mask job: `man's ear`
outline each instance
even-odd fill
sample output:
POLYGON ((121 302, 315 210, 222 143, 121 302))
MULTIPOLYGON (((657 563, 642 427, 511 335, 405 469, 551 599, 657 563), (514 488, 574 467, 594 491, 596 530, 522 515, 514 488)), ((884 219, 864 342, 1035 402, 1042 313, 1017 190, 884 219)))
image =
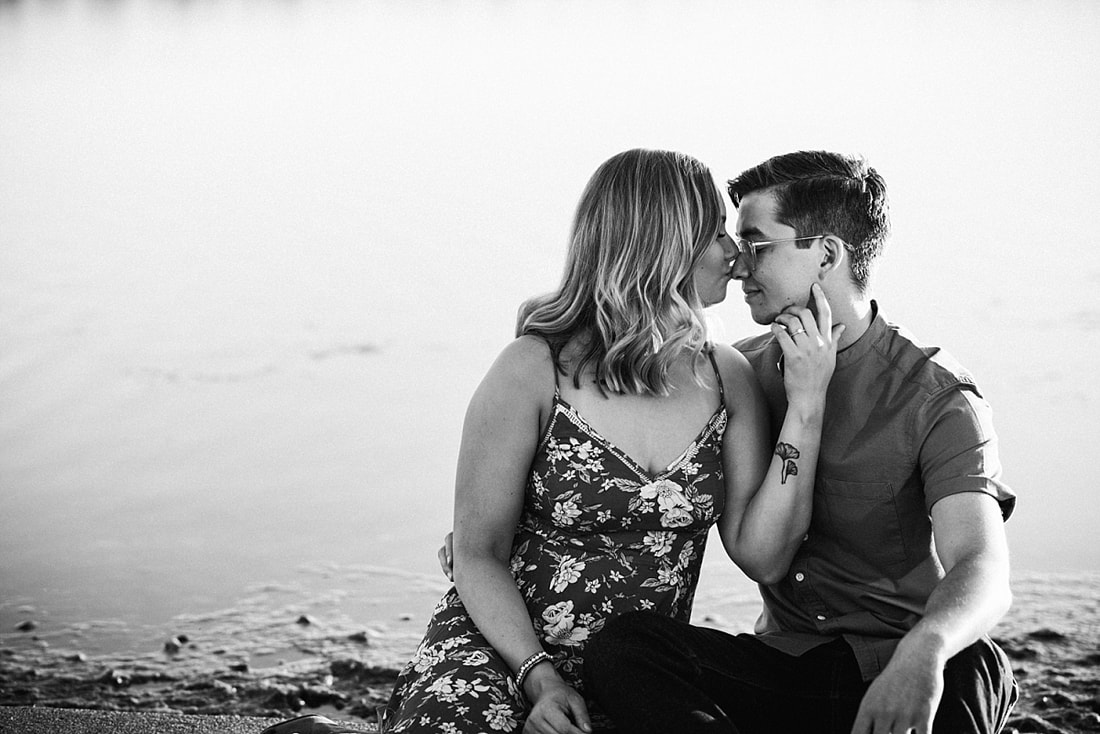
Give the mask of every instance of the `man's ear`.
POLYGON ((821 266, 823 270, 831 270, 836 268, 841 265, 846 255, 846 248, 844 244, 840 239, 833 235, 825 235, 822 239, 822 253, 821 266))

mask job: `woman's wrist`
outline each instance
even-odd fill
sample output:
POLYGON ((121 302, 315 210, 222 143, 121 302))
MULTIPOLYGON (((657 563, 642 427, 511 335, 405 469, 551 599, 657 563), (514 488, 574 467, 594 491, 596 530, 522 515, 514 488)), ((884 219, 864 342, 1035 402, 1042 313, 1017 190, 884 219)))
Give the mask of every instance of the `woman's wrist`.
POLYGON ((807 398, 789 398, 785 421, 789 424, 793 424, 805 428, 815 429, 820 427, 823 421, 825 406, 825 400, 824 396, 815 395, 807 398))
POLYGON ((522 691, 531 702, 536 701, 547 686, 564 683, 548 658, 533 665, 520 686, 522 691))
POLYGON ((535 666, 544 661, 550 661, 550 655, 543 650, 539 650, 523 660, 517 669, 515 676, 516 683, 522 689, 526 677, 535 666))

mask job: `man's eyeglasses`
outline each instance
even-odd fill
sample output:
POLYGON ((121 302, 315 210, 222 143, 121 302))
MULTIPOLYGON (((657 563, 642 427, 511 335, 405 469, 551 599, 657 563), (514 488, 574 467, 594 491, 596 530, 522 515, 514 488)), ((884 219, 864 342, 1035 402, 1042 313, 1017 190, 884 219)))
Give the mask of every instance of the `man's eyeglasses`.
POLYGON ((820 233, 819 235, 760 241, 754 241, 748 240, 731 235, 731 239, 737 247, 738 253, 731 264, 731 268, 739 257, 745 257, 750 271, 755 271, 757 263, 756 251, 760 248, 788 242, 793 242, 817 239, 826 235, 820 233))

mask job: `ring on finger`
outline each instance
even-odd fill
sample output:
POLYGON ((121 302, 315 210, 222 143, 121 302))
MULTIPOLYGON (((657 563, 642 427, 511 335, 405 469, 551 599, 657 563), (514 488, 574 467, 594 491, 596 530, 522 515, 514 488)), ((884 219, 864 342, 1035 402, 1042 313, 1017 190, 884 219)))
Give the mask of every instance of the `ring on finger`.
POLYGON ((802 328, 797 329, 797 330, 790 332, 790 335, 793 339, 793 337, 803 333, 806 333, 806 329, 802 328))

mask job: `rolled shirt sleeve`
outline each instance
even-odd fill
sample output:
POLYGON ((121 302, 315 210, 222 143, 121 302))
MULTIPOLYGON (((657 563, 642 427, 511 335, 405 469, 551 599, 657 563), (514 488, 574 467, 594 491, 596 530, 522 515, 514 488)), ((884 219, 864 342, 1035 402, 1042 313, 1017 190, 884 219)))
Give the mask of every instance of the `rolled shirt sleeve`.
POLYGON ((964 492, 981 492, 993 496, 999 503, 1003 519, 1007 520, 1015 508, 1015 495, 1001 480, 1002 471, 998 449, 998 440, 993 425, 991 407, 971 383, 961 382, 931 396, 915 414, 914 435, 919 446, 919 463, 923 484, 925 504, 927 511, 943 497, 964 492))

